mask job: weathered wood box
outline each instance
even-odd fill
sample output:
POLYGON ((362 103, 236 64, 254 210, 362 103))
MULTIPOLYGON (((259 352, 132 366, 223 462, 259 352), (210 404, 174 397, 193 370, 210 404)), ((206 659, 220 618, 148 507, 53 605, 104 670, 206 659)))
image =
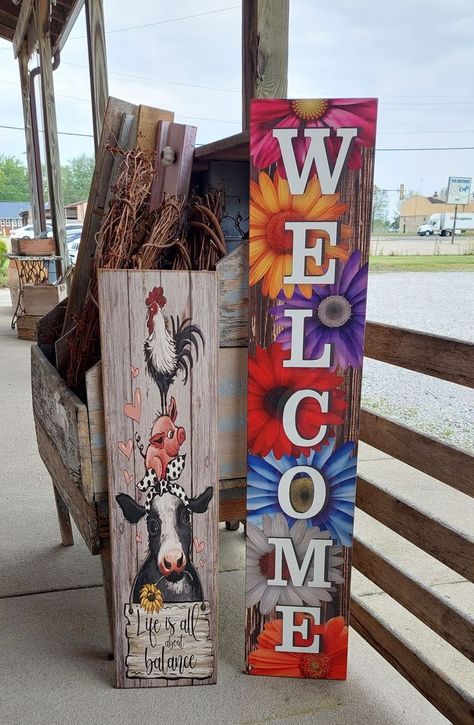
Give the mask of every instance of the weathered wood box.
POLYGON ((55 239, 51 238, 19 238, 11 240, 12 250, 13 254, 28 256, 46 256, 55 255, 56 251, 55 239))
POLYGON ((24 286, 22 292, 22 302, 25 314, 41 316, 45 315, 67 296, 67 288, 65 283, 56 285, 52 284, 28 285, 24 286))

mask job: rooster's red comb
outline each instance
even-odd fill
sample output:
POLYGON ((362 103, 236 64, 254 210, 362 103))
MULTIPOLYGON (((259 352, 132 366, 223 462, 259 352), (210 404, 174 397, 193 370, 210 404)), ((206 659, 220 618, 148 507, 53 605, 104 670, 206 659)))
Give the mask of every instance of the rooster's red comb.
POLYGON ((145 305, 149 306, 153 303, 155 303, 162 307, 166 306, 166 299, 163 292, 163 288, 161 287, 156 287, 151 290, 148 296, 145 301, 145 305))

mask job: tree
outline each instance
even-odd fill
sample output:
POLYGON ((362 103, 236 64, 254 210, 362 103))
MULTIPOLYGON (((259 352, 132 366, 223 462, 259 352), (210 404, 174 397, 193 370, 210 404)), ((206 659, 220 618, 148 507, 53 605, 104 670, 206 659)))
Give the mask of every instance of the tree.
POLYGON ((386 190, 382 189, 376 185, 374 185, 372 215, 372 228, 387 228, 388 224, 387 215, 389 203, 388 195, 386 190))
POLYGON ((82 201, 88 198, 94 167, 94 158, 82 154, 82 155, 72 159, 65 165, 61 167, 64 202, 66 204, 82 201))
POLYGON ((17 157, 0 154, 0 200, 5 201, 27 201, 29 197, 28 173, 26 168, 17 157))

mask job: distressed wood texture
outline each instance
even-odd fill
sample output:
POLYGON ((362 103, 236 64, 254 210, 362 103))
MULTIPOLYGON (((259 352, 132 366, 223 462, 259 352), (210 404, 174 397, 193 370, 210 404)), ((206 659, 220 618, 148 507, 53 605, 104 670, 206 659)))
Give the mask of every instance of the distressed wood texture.
POLYGON ((358 477, 356 502, 358 507, 377 520, 431 555, 453 570, 470 581, 474 581, 474 540, 468 535, 445 523, 440 521, 421 509, 384 489, 371 481, 358 477))
POLYGON ((474 700, 471 694, 465 691, 447 675, 434 668, 432 662, 427 660, 425 655, 419 651, 402 635, 378 616, 376 612, 366 606, 360 597, 353 596, 352 600, 351 615, 351 626, 378 652, 430 702, 455 725, 464 725, 473 721, 474 715, 474 700))
POLYGON ((393 420, 362 409, 361 416, 361 438, 368 444, 419 470, 437 479, 470 496, 474 495, 474 457, 467 452, 454 446, 446 444, 435 438, 417 431, 393 420))
POLYGON ((81 237, 69 298, 69 302, 64 324, 63 332, 67 332, 74 324, 74 317, 83 306, 86 296, 90 272, 90 266, 96 250, 96 235, 100 228, 109 191, 110 179, 114 162, 114 157, 106 148, 108 144, 114 146, 117 142, 123 123, 123 114, 137 115, 138 107, 127 102, 111 97, 107 104, 101 138, 96 156, 95 165, 81 237))
POLYGON ((468 342, 415 331, 384 324, 369 322, 367 325, 365 351, 366 356, 378 360, 469 387, 474 387, 474 345, 468 342))
POLYGON ((97 155, 106 109, 108 93, 107 64, 103 7, 102 0, 86 0, 85 5, 87 39, 88 47, 89 69, 95 149, 97 155))
POLYGON ((100 361, 86 372, 86 385, 87 405, 89 421, 89 429, 92 465, 94 497, 107 492, 107 470, 105 436, 105 426, 103 402, 102 373, 102 365, 100 361))
POLYGON ((451 601, 443 597, 434 590, 401 569, 394 563, 366 543, 354 537, 353 554, 353 564, 363 575, 367 577, 457 649, 470 660, 474 661, 474 644, 472 635, 474 624, 473 618, 466 612, 461 610, 451 601))
POLYGON ((160 121, 157 128, 156 145, 155 174, 151 191, 150 210, 155 210, 160 206, 165 193, 180 196, 188 196, 196 136, 197 131, 196 127, 172 123, 165 121, 160 121), (175 155, 173 163, 163 166, 164 149, 172 149, 175 155))
POLYGON ((87 410, 86 406, 67 387, 58 372, 48 361, 37 345, 33 346, 31 352, 31 378, 33 394, 33 412, 35 419, 41 423, 57 451, 58 455, 70 477, 87 501, 93 501, 92 471, 87 410))
MULTIPOLYGON (((361 148, 362 163, 360 170, 354 171, 345 167, 337 186, 338 202, 345 205, 345 212, 337 218, 351 230, 348 238, 349 254, 359 250, 361 266, 368 261, 369 254, 374 166, 374 146, 361 148)), ((261 280, 249 287, 249 357, 255 358, 257 346, 268 349, 278 335, 269 311, 276 301, 263 293, 261 280)), ((359 425, 362 367, 355 368, 347 367, 337 372, 344 379, 341 386, 349 408, 344 414, 344 423, 333 427, 335 438, 335 450, 344 443, 350 441, 354 443, 353 455, 357 457, 357 445, 359 437, 359 425)), ((335 591, 330 602, 321 602, 321 622, 323 623, 336 616, 343 616, 347 624, 349 620, 350 594, 351 546, 343 546, 344 561, 341 571, 345 583, 335 585, 335 591)), ((247 672, 252 672, 248 662, 248 655, 255 651, 258 645, 258 637, 267 622, 279 617, 274 609, 270 612, 262 614, 257 604, 247 609, 246 626, 246 654, 247 672)), ((260 172, 265 170, 256 168, 251 157, 251 179, 257 182, 260 172)), ((273 215, 277 213, 278 201, 268 201, 268 207, 273 215)), ((248 499, 248 513, 253 509, 252 501, 248 499)), ((252 246, 252 215, 249 246, 252 246)), ((318 221, 317 215, 310 217, 314 221, 318 221)), ((279 263, 274 260, 273 265, 279 263)))
POLYGON ((21 4, 20 12, 19 14, 13 39, 13 49, 15 57, 19 55, 21 51, 29 23, 31 18, 34 5, 34 0, 23 0, 21 4))
POLYGON ((61 179, 59 150, 55 101, 50 30, 50 0, 37 0, 36 7, 36 23, 41 71, 42 110, 43 114, 44 137, 48 183, 48 188, 53 234, 56 244, 57 253, 61 258, 60 271, 63 275, 69 265, 69 258, 66 241, 64 201, 61 179))
MULTIPOLYGON (((110 271, 99 271, 99 289, 103 383, 108 480, 114 616, 114 643, 117 687, 141 687, 211 683, 216 678, 217 572, 218 466, 217 459, 217 367, 218 363, 217 274, 210 272, 110 271), (189 554, 199 574, 205 600, 210 604, 210 638, 213 643, 213 675, 204 679, 180 678, 173 679, 128 677, 126 660, 128 649, 124 608, 128 604, 137 574, 149 550, 146 516, 133 525, 126 521, 115 497, 124 492, 143 506, 147 494, 136 486, 146 473, 144 457, 153 426, 161 407, 159 389, 146 369, 143 347, 148 334, 146 300, 152 289, 163 287, 166 313, 183 321, 189 319, 201 329, 205 342, 205 351, 198 339, 199 357, 193 348, 193 364, 187 384, 179 374, 169 389, 167 404, 174 398, 177 412, 176 425, 184 428, 186 435, 178 454, 186 454, 185 465, 178 482, 190 497, 197 497, 210 485, 214 490, 207 512, 192 514, 191 547, 189 554)), ((165 492, 164 497, 173 498, 165 492)))
POLYGON ((216 268, 219 276, 220 296, 219 302, 220 342, 220 347, 243 347, 248 345, 248 244, 244 242, 232 252, 221 259, 218 263, 216 268))
MULTIPOLYGON (((28 51, 27 42, 22 42, 18 56, 22 101, 25 134, 26 150, 26 156, 28 168, 28 179, 31 204, 31 214, 34 231, 36 235, 41 232, 40 225, 40 202, 39 191, 37 183, 37 171, 34 150, 34 141, 31 123, 31 104, 29 82, 28 57, 28 51)), ((20 14, 28 3, 22 3, 20 14)))
POLYGON ((20 314, 16 321, 16 325, 18 337, 20 339, 32 341, 36 341, 36 332, 37 324, 42 317, 35 315, 20 314))
POLYGON ((247 129, 250 124, 250 98, 285 98, 287 94, 289 14, 289 0, 243 0, 242 7, 242 94, 243 98, 242 109, 242 128, 247 129))
POLYGON ((163 109, 158 109, 144 105, 140 105, 138 109, 137 143, 137 147, 144 151, 154 152, 156 148, 158 124, 159 121, 173 122, 174 118, 174 113, 163 109))

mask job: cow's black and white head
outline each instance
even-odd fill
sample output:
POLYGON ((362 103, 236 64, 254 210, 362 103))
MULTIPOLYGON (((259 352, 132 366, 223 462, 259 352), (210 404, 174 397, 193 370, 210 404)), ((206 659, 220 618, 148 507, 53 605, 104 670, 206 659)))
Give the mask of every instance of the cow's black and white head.
POLYGON ((116 498, 127 521, 133 524, 138 523, 146 514, 146 520, 149 539, 149 549, 161 574, 171 582, 180 581, 187 563, 190 559, 192 534, 191 529, 191 517, 193 513, 204 513, 207 509, 213 494, 213 487, 208 487, 201 495, 195 498, 187 498, 185 503, 178 496, 168 493, 154 496, 150 503, 148 511, 127 494, 119 494, 116 498))

